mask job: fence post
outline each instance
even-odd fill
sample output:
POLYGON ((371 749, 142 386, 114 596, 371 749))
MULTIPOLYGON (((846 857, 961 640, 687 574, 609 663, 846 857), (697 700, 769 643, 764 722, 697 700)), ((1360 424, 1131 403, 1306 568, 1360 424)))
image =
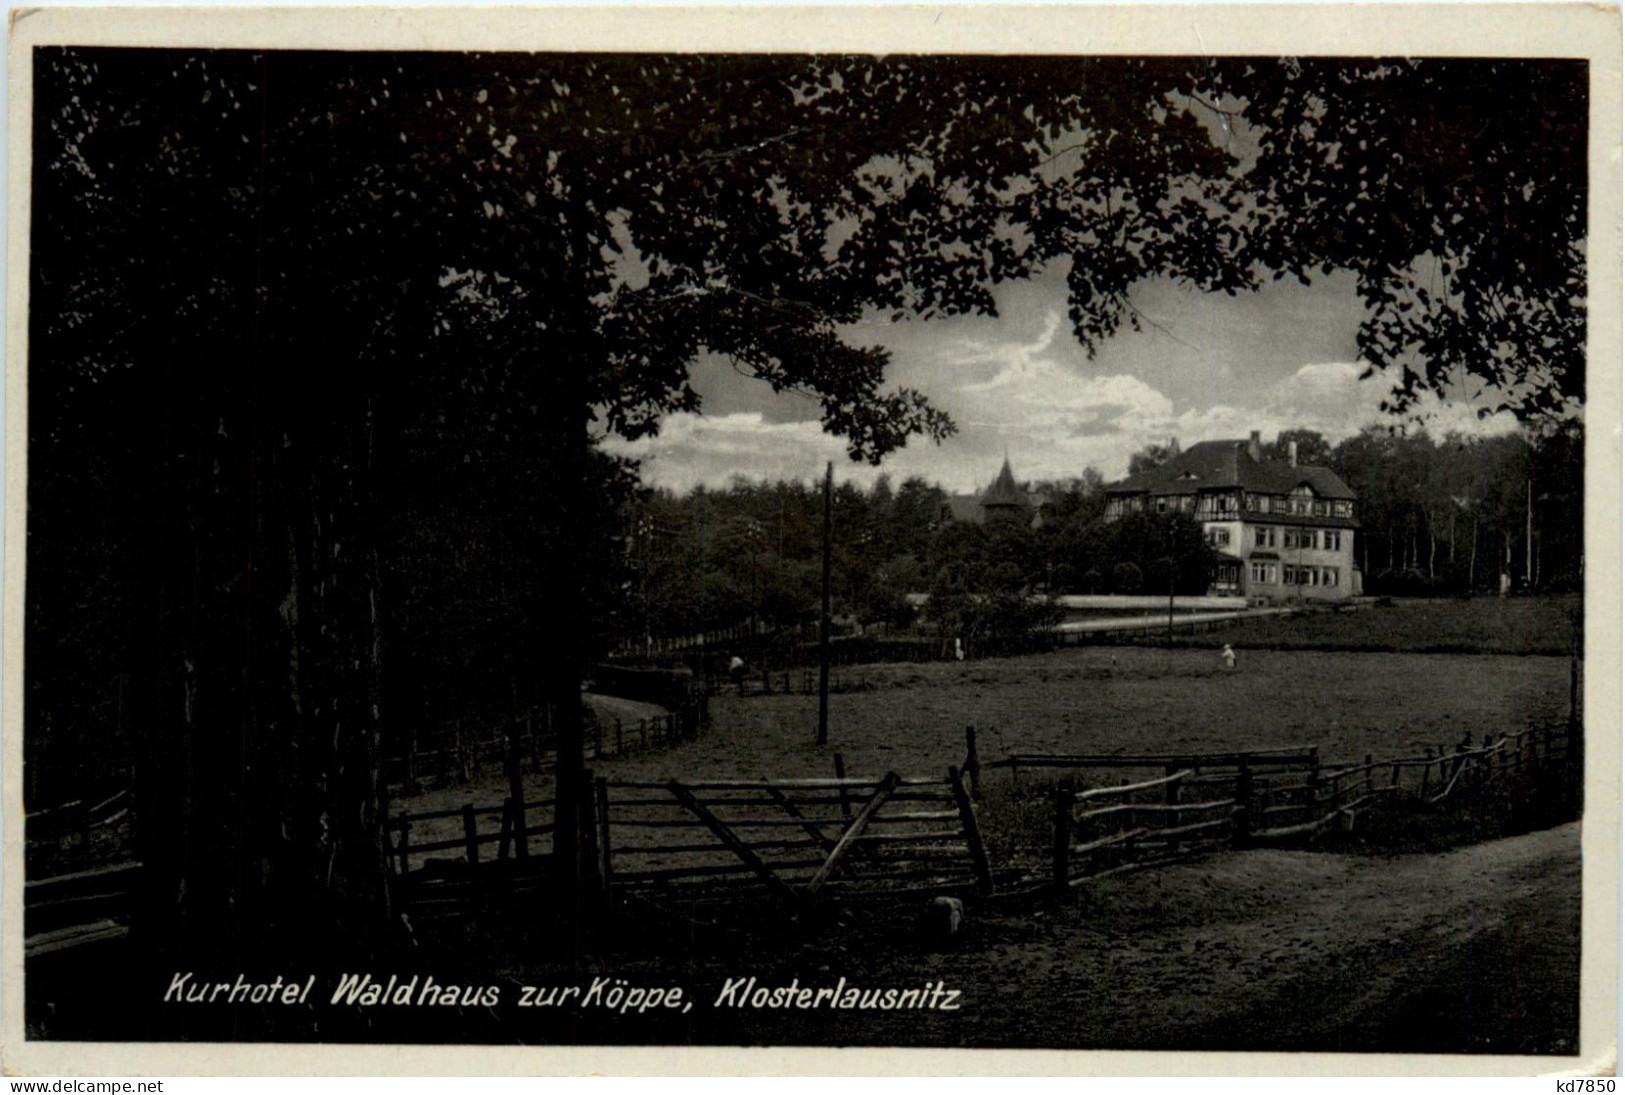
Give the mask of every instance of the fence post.
POLYGON ((401 836, 399 844, 400 865, 400 873, 403 877, 409 872, 409 851, 411 824, 403 818, 400 824, 400 830, 401 836))
POLYGON ((583 768, 578 775, 578 808, 584 816, 578 818, 577 830, 583 844, 581 858, 583 869, 583 889, 585 900, 600 913, 607 902, 603 881, 601 851, 599 844, 600 823, 597 816, 594 771, 590 768, 583 768))
MULTIPOLYGON (((1166 805, 1177 805, 1180 797, 1180 781, 1169 781, 1165 786, 1164 795, 1166 805)), ((1167 763, 1164 768, 1165 777, 1172 777, 1181 769, 1177 763, 1167 763)))
POLYGON ((468 864, 472 867, 478 863, 479 857, 477 824, 473 805, 469 803, 464 805, 462 812, 465 840, 465 854, 468 864))
MULTIPOLYGON (((844 785, 838 788, 838 795, 843 819, 851 819, 851 807, 847 789, 844 785)), ((836 780, 845 780, 846 774, 843 755, 838 752, 833 754, 833 764, 836 780)))
POLYGON ((513 826, 514 801, 511 796, 504 799, 499 828, 499 836, 497 857, 499 861, 508 859, 510 851, 510 844, 513 838, 514 824, 513 826))
POLYGON ((593 782, 598 825, 603 884, 606 897, 606 905, 609 905, 608 896, 612 880, 612 855, 611 828, 607 782, 606 777, 597 777, 593 782))
POLYGON ((951 765, 948 770, 948 777, 955 802, 959 812, 966 842, 977 878, 979 891, 984 896, 993 893, 993 883, 990 866, 972 804, 960 777, 960 771, 951 765))
POLYGON ((1052 877, 1055 890, 1060 894, 1068 894, 1070 878, 1069 861, 1071 844, 1072 812, 1075 797, 1071 780, 1063 780, 1054 793, 1054 816, 1052 850, 1052 877))
POLYGON ((1253 789, 1252 772, 1244 759, 1237 771, 1236 798, 1237 807, 1233 815, 1233 842, 1236 847, 1243 848, 1250 844, 1253 827, 1252 807, 1253 789))
POLYGON ((972 799, 979 799, 979 779, 980 767, 977 749, 976 732, 973 726, 967 726, 965 730, 967 749, 964 766, 964 770, 969 780, 969 789, 972 799))

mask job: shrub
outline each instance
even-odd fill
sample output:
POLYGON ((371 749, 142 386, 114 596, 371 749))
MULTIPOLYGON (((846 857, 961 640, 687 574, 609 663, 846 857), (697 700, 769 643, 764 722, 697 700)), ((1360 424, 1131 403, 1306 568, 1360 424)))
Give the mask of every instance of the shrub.
POLYGON ((1143 573, 1138 565, 1131 562, 1124 562, 1114 565, 1112 572, 1112 588, 1114 593, 1131 594, 1139 592, 1143 585, 1143 573))

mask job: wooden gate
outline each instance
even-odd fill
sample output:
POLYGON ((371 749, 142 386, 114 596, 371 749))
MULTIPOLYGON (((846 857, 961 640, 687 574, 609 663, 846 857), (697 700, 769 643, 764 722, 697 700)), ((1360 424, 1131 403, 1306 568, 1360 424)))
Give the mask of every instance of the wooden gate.
POLYGON ((991 893, 992 877, 974 810, 957 769, 950 768, 945 779, 905 778, 891 772, 877 778, 636 782, 598 780, 596 787, 603 875, 610 886, 621 889, 752 882, 786 903, 805 904, 829 894, 892 894, 926 889, 937 893, 960 889, 991 893))

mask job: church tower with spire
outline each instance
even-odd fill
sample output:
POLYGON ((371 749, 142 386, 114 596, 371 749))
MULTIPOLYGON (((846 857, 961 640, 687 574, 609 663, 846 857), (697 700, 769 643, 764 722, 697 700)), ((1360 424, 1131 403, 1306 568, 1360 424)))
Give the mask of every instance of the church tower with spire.
POLYGON ((982 496, 980 503, 984 523, 1002 520, 1022 521, 1026 515, 1027 500, 1015 481, 1007 455, 998 476, 982 496))

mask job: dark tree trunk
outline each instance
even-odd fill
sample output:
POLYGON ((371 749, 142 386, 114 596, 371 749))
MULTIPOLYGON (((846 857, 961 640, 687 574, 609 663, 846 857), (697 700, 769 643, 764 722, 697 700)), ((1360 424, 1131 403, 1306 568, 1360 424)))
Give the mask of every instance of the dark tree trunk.
POLYGON ((149 946, 185 958, 184 969, 213 960, 251 971, 293 957, 308 969, 365 956, 389 945, 392 935, 380 772, 378 566, 365 502, 372 428, 366 402, 332 394, 319 414, 286 412, 307 393, 261 391, 250 371, 245 382, 214 392, 173 391, 163 435, 168 445, 152 531, 153 630, 142 645, 150 688, 142 714, 145 728, 138 778, 138 839, 150 882, 136 920, 149 946))
POLYGON ((540 350, 548 410, 544 413, 545 447, 555 455, 539 504, 550 506, 556 513, 542 563, 548 570, 548 619, 537 622, 545 630, 544 649, 549 650, 543 675, 554 722, 557 749, 554 850, 555 892, 563 950, 573 963, 581 959, 589 907, 597 900, 596 865, 588 855, 591 796, 585 782, 585 741, 581 692, 604 621, 596 618, 589 586, 594 568, 583 533, 604 501, 591 495, 595 485, 602 490, 601 477, 594 477, 590 433, 590 397, 587 377, 594 346, 585 338, 540 350))

